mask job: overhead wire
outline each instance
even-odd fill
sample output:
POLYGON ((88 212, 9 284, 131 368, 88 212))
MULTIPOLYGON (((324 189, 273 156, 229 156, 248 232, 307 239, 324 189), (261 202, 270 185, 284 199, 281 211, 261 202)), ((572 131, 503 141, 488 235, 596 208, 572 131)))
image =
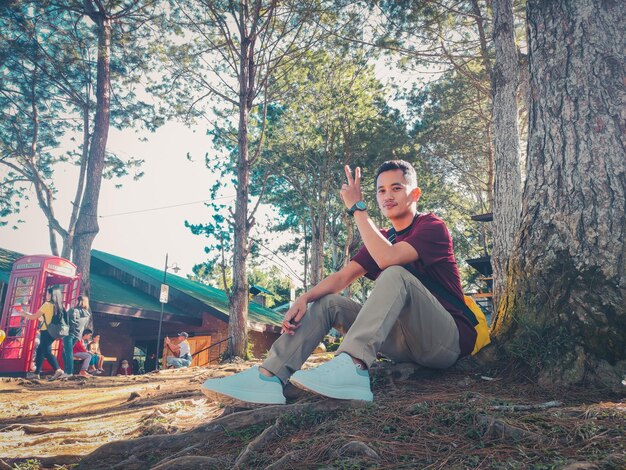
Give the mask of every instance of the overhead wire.
MULTIPOLYGON (((231 195, 229 196, 223 196, 206 200, 202 200, 157 207, 117 213, 102 215, 98 218, 104 218, 150 212, 160 210, 174 208, 220 200, 233 199, 237 196, 231 195)), ((252 238, 253 241, 266 250, 272 253, 273 257, 261 254, 264 257, 277 264, 282 264, 282 269, 286 269, 298 280, 302 281, 301 276, 296 273, 280 255, 275 251, 274 251, 263 244, 257 239, 252 238)))
POLYGON ((145 209, 117 213, 104 215, 100 215, 99 218, 106 218, 110 217, 142 213, 160 210, 185 206, 196 204, 228 199, 233 199, 237 196, 234 195, 230 196, 225 196, 219 197, 212 199, 196 201, 171 205, 145 209))

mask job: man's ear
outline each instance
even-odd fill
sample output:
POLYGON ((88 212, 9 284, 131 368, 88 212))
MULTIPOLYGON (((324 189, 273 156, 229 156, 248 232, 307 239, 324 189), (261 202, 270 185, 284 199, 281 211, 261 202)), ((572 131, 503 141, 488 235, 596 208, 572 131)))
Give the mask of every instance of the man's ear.
POLYGON ((411 192, 410 196, 413 202, 417 202, 419 199, 421 195, 421 190, 418 186, 411 191, 411 192))

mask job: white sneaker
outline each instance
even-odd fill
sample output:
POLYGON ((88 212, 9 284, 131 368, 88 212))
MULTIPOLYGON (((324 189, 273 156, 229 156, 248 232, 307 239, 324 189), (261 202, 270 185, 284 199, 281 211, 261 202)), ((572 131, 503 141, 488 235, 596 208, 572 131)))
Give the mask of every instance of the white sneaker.
POLYGON ((38 380, 40 380, 40 375, 36 373, 32 372, 28 372, 26 375, 26 379, 33 380, 33 379, 38 380))
POLYGON ((55 371, 55 372, 49 380, 51 380, 52 381, 60 378, 65 374, 63 370, 59 369, 55 371))
POLYGON ((348 354, 342 353, 331 360, 315 368, 303 371, 297 371, 289 381, 299 388, 318 394, 332 398, 350 400, 373 401, 373 395, 371 391, 368 371, 359 368, 348 354))
POLYGON ((220 402, 233 405, 249 405, 272 404, 277 405, 286 403, 282 383, 278 377, 267 377, 259 372, 258 365, 241 372, 227 377, 206 380, 201 388, 202 392, 208 397, 220 402))

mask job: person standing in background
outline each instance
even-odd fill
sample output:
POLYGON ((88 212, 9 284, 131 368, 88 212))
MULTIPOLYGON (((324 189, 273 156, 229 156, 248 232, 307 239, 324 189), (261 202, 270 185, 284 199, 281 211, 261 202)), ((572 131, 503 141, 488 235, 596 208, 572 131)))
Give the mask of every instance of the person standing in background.
POLYGON ((63 337, 63 354, 64 370, 67 375, 73 375, 73 369, 74 345, 82 339, 83 333, 88 326, 92 323, 92 316, 90 310, 88 297, 84 295, 78 297, 76 306, 68 311, 69 336, 63 337))
POLYGON ((66 311, 63 305, 63 296, 60 287, 56 286, 47 289, 46 300, 36 313, 30 313, 23 311, 14 310, 14 314, 31 320, 36 320, 42 317, 39 333, 39 343, 36 350, 35 367, 35 372, 28 372, 25 378, 32 379, 39 379, 45 358, 50 364, 55 371, 50 380, 54 380, 59 378, 68 377, 60 367, 57 359, 52 352, 52 343, 56 340, 47 331, 48 324, 52 321, 54 315, 66 315, 66 311))

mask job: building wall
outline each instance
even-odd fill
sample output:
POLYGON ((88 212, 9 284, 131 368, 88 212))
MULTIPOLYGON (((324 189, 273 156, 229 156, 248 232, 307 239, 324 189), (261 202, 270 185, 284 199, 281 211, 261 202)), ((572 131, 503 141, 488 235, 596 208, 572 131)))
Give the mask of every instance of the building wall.
MULTIPOLYGON (((100 334, 100 348, 103 355, 118 358, 113 368, 114 374, 122 359, 127 359, 132 364, 134 345, 134 340, 132 335, 133 329, 133 324, 136 320, 119 316, 105 315, 96 313, 93 320, 95 334, 100 334), (110 326, 112 322, 120 322, 117 327, 110 326)), ((108 366, 105 368, 108 373, 108 366)))
POLYGON ((266 357, 267 353, 271 347, 274 342, 281 335, 278 333, 260 332, 254 331, 250 331, 248 337, 249 335, 249 339, 253 344, 252 349, 252 353, 255 358, 262 359, 266 357))
MULTIPOLYGON (((135 342, 148 337, 156 337, 158 330, 158 323, 150 320, 127 318, 120 316, 95 313, 94 318, 94 332, 101 334, 101 350, 104 356, 118 358, 112 370, 116 371, 122 359, 126 359, 132 362, 135 342), (118 322, 119 326, 114 327, 110 325, 118 322)), ((178 323, 170 323, 164 322, 162 329, 162 337, 167 336, 174 337, 179 331, 185 331, 191 336, 210 336, 213 347, 208 350, 209 364, 215 364, 219 361, 220 355, 226 351, 229 342, 225 341, 218 345, 219 342, 228 338, 228 324, 204 312, 202 326, 191 326, 178 323)), ((256 359, 264 359, 272 345, 280 335, 279 333, 249 331, 249 337, 252 345, 252 353, 256 359)))

